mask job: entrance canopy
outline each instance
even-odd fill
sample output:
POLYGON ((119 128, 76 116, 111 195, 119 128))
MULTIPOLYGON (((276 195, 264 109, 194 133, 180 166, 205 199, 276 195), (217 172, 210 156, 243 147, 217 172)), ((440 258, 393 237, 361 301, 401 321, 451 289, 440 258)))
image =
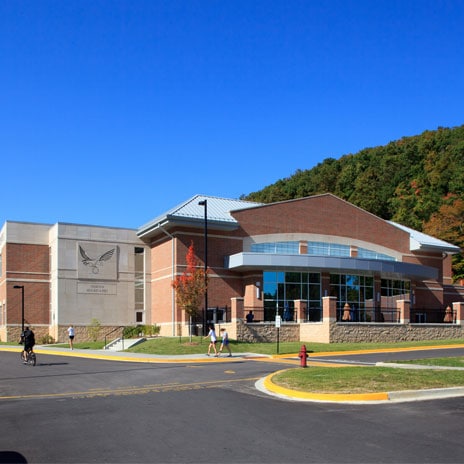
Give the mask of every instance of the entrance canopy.
POLYGON ((314 272, 320 272, 357 273, 379 273, 382 277, 398 279, 433 280, 438 279, 438 269, 426 266, 402 262, 363 259, 347 257, 338 257, 295 255, 271 254, 247 252, 242 252, 226 257, 225 262, 225 269, 242 272, 256 270, 266 270, 275 269, 314 272))

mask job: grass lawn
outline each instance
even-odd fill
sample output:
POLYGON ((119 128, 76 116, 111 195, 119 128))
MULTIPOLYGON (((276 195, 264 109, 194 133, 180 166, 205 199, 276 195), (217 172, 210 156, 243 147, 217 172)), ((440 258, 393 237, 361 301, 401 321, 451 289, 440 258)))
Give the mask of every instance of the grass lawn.
POLYGON ((273 382, 283 387, 307 392, 322 393, 363 393, 441 388, 464 386, 464 372, 455 370, 408 369, 381 367, 369 367, 315 367, 291 369, 280 372, 273 377, 273 382))
MULTIPOLYGON (((336 343, 332 344, 301 342, 279 342, 279 354, 289 354, 298 353, 302 345, 305 344, 309 354, 313 353, 343 351, 350 351, 389 348, 402 348, 422 346, 436 346, 464 344, 464 339, 456 339, 452 340, 431 340, 416 342, 386 343, 336 343)), ((164 355, 189 354, 203 354, 207 352, 209 340, 201 337, 192 337, 192 343, 188 337, 157 337, 135 346, 125 351, 137 353, 148 353, 164 355)), ((273 355, 277 354, 277 343, 247 343, 231 340, 230 344, 232 352, 239 353, 249 352, 261 354, 273 355)), ((219 348, 220 344, 219 342, 216 347, 219 348)))
MULTIPOLYGON (((279 342, 279 354, 289 354, 298 353, 304 343, 309 353, 362 350, 385 348, 411 347, 418 346, 436 346, 445 345, 464 344, 464 339, 455 339, 453 340, 430 340, 418 342, 384 343, 342 343, 332 344, 301 342, 279 342)), ((150 339, 125 351, 137 353, 158 354, 162 355, 191 354, 205 354, 210 340, 195 336, 190 343, 189 337, 159 337, 150 339)), ((277 343, 248 343, 231 340, 230 345, 233 353, 240 353, 249 352, 263 354, 273 355, 277 354, 277 343)), ((221 345, 218 341, 217 348, 221 345)))

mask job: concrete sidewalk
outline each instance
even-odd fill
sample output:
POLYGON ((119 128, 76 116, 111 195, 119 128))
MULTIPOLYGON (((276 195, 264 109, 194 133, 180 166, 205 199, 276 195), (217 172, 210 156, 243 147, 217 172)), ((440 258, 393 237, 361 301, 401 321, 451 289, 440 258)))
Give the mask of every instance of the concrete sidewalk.
MULTIPOLYGON (((271 356, 253 353, 233 353, 231 358, 226 354, 222 354, 218 357, 199 354, 175 355, 163 355, 125 352, 118 352, 107 350, 73 349, 48 345, 35 345, 34 350, 37 355, 41 354, 48 355, 76 357, 106 360, 114 361, 129 362, 159 363, 192 362, 231 362, 246 359, 270 359, 271 356)), ((21 352, 22 345, 0 345, 0 351, 21 352)))

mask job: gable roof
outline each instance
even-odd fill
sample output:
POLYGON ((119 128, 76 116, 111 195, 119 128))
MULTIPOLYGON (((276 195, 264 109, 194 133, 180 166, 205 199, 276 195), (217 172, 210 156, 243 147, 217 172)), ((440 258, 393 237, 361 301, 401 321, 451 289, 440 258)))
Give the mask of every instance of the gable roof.
MULTIPOLYGON (((234 211, 267 206, 278 203, 284 203, 299 200, 309 199, 325 195, 330 195, 352 206, 356 206, 330 193, 272 203, 261 203, 197 194, 167 211, 139 228, 136 235, 140 238, 145 238, 174 226, 184 226, 203 227, 205 218, 205 207, 199 202, 207 201, 207 220, 208 226, 221 230, 234 230, 239 226, 238 222, 229 212, 234 211)), ((450 253, 458 253, 461 248, 423 233, 391 221, 385 221, 393 226, 408 233, 410 237, 410 251, 440 251, 450 253)), ((358 208, 369 214, 369 212, 358 208)))

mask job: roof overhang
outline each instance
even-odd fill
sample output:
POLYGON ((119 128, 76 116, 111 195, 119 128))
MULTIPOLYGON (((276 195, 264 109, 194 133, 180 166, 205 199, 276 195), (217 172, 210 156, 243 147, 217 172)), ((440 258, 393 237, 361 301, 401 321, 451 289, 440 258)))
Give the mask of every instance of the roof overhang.
MULTIPOLYGON (((163 219, 157 222, 150 223, 145 226, 142 226, 137 232, 137 236, 141 239, 147 239, 169 230, 180 227, 187 228, 204 228, 205 224, 204 219, 189 217, 184 218, 176 216, 166 215, 163 219)), ((238 222, 227 222, 208 219, 207 224, 208 229, 211 230, 234 231, 238 228, 238 222)))
POLYGON ((363 273, 370 274, 375 272, 386 278, 424 280, 438 280, 438 270, 434 268, 410 263, 352 258, 317 256, 273 254, 242 252, 226 257, 225 268, 234 271, 243 272, 257 270, 268 270, 275 269, 292 271, 319 272, 323 270, 329 272, 356 273, 363 273))

